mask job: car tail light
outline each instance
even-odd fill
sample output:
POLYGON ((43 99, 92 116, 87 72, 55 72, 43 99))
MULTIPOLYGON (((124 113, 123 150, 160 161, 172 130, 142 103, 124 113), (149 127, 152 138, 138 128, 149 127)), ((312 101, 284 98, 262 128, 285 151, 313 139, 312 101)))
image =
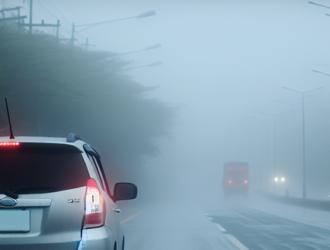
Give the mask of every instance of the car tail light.
POLYGON ((92 228, 104 226, 106 214, 103 197, 102 196, 95 180, 91 178, 92 179, 88 179, 86 190, 85 199, 85 219, 84 228, 92 228))
POLYGON ((227 182, 231 184, 232 182, 232 180, 230 180, 227 182))
POLYGON ((249 182, 246 180, 243 182, 246 184, 249 182))
POLYGON ((19 142, 0 142, 0 146, 18 146, 19 144, 19 142))

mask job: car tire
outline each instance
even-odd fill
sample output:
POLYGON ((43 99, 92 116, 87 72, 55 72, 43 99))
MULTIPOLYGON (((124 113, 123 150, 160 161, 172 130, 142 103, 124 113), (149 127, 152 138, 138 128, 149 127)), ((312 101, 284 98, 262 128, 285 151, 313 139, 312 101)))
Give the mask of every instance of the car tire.
POLYGON ((124 250, 125 246, 125 238, 123 238, 122 243, 122 250, 124 250))

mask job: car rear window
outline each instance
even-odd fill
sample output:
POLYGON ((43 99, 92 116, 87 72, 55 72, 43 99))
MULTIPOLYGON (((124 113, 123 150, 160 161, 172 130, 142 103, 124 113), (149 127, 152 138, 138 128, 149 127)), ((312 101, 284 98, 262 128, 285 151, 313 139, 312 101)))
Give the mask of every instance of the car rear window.
POLYGON ((81 187, 86 185, 89 175, 84 161, 82 157, 81 151, 73 146, 60 144, 20 143, 20 145, 14 146, 0 146, 0 193, 4 194, 6 190, 19 194, 44 193, 59 191, 81 187))

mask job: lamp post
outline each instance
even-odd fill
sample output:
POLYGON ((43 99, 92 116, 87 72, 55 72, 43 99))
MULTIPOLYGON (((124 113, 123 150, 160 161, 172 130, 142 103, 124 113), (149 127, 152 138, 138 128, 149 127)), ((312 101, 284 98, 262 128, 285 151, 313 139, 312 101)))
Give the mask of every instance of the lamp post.
POLYGON ((320 71, 316 70, 312 70, 313 72, 325 75, 330 76, 330 74, 320 71))
POLYGON ((122 53, 112 55, 111 57, 120 56, 130 54, 139 52, 152 50, 154 49, 161 48, 161 44, 159 43, 157 44, 155 44, 147 47, 143 49, 133 51, 122 53))
POLYGON ((310 93, 312 92, 323 88, 323 86, 318 88, 313 89, 308 91, 303 92, 292 89, 285 86, 281 86, 285 89, 290 90, 297 93, 301 94, 302 98, 302 130, 303 148, 303 169, 302 173, 303 177, 302 186, 302 196, 304 200, 306 197, 306 173, 305 156, 305 103, 304 105, 305 98, 305 94, 310 93))
POLYGON ((329 8, 330 10, 330 7, 325 5, 320 4, 310 1, 307 3, 315 5, 322 7, 329 8))
POLYGON ((154 10, 150 10, 152 11, 149 11, 142 13, 141 14, 129 17, 117 19, 106 21, 93 23, 78 25, 74 26, 73 28, 77 27, 81 27, 88 26, 78 31, 73 30, 75 31, 74 32, 78 33, 95 26, 98 25, 106 23, 115 22, 124 20, 137 18, 137 19, 149 17, 157 14, 156 13, 154 10))
MULTIPOLYGON (((254 112, 265 115, 270 116, 274 119, 274 129, 273 134, 274 140, 273 138, 274 144, 274 174, 276 177, 277 173, 277 142, 276 138, 277 130, 277 117, 283 114, 289 113, 290 112, 285 112, 274 114, 269 113, 265 112, 254 111, 254 112)), ((274 185, 274 192, 276 195, 276 185, 274 185)))
POLYGON ((145 12, 138 15, 133 16, 124 18, 117 19, 100 22, 85 24, 79 25, 75 25, 75 23, 72 24, 71 40, 71 45, 73 48, 74 39, 75 41, 74 35, 75 33, 79 33, 85 30, 101 24, 107 23, 120 21, 124 20, 137 18, 137 19, 149 17, 157 14, 156 13, 154 10, 150 10, 150 11, 145 12), (77 31, 76 28, 77 27, 86 27, 82 29, 77 31))
POLYGON ((155 66, 162 65, 162 61, 158 61, 156 62, 144 65, 132 67, 125 69, 119 70, 122 71, 126 71, 139 68, 148 67, 153 67, 155 66))

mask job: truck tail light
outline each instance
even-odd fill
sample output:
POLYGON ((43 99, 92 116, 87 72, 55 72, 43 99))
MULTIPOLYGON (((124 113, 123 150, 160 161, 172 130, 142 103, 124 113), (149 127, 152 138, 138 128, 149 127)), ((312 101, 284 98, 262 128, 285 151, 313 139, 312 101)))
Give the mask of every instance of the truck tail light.
POLYGON ((85 217, 84 228, 92 228, 99 227, 103 226, 105 222, 106 212, 104 204, 104 201, 96 182, 93 178, 89 179, 88 180, 86 189, 85 200, 85 217))
POLYGON ((228 183, 231 184, 232 182, 232 180, 229 180, 228 183))
POLYGON ((243 182, 246 184, 249 182, 246 180, 243 182))

